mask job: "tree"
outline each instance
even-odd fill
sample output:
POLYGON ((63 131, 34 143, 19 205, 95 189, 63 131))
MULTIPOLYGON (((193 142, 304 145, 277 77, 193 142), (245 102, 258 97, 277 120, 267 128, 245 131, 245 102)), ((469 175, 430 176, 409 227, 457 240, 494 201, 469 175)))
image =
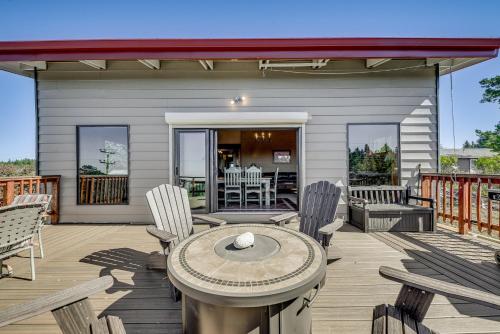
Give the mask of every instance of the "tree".
POLYGON ((104 173, 100 171, 97 167, 90 165, 83 165, 80 169, 80 174, 83 175, 104 175, 104 173))
POLYGON ((497 155, 493 157, 484 157, 478 158, 475 162, 475 167, 485 174, 500 174, 500 155, 497 155))
POLYGON ((453 171, 457 166, 458 160, 457 156, 453 155, 448 156, 446 155, 442 155, 444 156, 440 156, 440 160, 441 172, 445 173, 449 173, 453 171))
POLYGON ((481 103, 489 102, 492 103, 500 103, 500 75, 494 76, 496 77, 482 79, 479 83, 480 83, 481 87, 485 89, 483 93, 483 97, 481 101, 481 103))
POLYGON ((484 147, 492 149, 495 153, 500 153, 500 122, 499 122, 495 125, 495 129, 492 131, 487 131, 475 130, 476 134, 479 138, 477 142, 480 147, 484 147))

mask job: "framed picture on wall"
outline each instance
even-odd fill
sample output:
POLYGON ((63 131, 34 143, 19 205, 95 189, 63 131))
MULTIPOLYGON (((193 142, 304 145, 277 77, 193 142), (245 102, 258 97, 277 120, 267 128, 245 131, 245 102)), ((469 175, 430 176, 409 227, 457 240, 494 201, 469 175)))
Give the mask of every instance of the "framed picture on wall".
POLYGON ((289 150, 274 150, 273 153, 273 163, 289 164, 291 161, 291 151, 289 150))

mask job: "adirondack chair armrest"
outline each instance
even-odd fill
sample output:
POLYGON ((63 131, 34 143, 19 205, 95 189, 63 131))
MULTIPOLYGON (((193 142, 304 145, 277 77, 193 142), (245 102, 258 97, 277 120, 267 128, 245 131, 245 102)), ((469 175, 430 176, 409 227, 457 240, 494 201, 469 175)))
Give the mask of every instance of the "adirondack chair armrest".
POLYGON ((6 326, 12 323, 31 318, 46 312, 56 310, 87 298, 92 295, 110 288, 113 284, 113 278, 110 276, 104 276, 71 288, 65 289, 49 295, 41 297, 27 303, 16 305, 0 311, 0 327, 6 326))
POLYGON ((156 226, 151 225, 146 227, 146 231, 151 235, 160 240, 160 241, 168 244, 177 239, 177 235, 173 234, 169 232, 158 229, 156 226))
POLYGON ((336 218, 333 222, 322 227, 318 230, 319 234, 322 236, 324 235, 329 236, 333 235, 333 233, 341 227, 342 227, 343 223, 344 222, 342 218, 336 218))
POLYGON ((415 274, 392 268, 385 266, 381 266, 378 271, 382 277, 398 282, 410 287, 433 294, 439 294, 449 298, 454 298, 498 309, 500 309, 500 296, 474 289, 462 286, 415 274))
POLYGON ((368 205, 368 201, 365 199, 355 197, 351 196, 348 198, 350 203, 352 202, 354 203, 358 203, 363 205, 364 208, 367 203, 368 205))
POLYGON ((408 195, 407 197, 409 201, 409 199, 413 199, 419 201, 429 202, 430 203, 430 207, 433 208, 434 206, 434 199, 430 198, 423 197, 411 195, 408 195))
POLYGON ((207 222, 210 226, 210 228, 225 225, 227 222, 224 220, 207 215, 193 214, 192 216, 193 220, 193 224, 198 225, 203 224, 207 224, 207 222))
POLYGON ((330 242, 332 237, 333 237, 334 232, 340 228, 343 224, 344 220, 340 218, 336 218, 333 222, 322 227, 318 230, 319 234, 321 238, 321 244, 325 250, 326 252, 330 246, 330 242))
POLYGON ((270 221, 276 225, 280 226, 284 226, 286 222, 299 216, 299 213, 297 212, 289 212, 279 215, 275 216, 270 218, 270 221))

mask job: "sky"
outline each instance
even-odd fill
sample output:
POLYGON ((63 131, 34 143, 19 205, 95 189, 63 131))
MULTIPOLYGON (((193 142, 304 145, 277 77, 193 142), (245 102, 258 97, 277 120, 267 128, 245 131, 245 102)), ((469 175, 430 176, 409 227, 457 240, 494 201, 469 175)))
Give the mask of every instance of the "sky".
MULTIPOLYGON (((107 0, 64 1, 48 0, 0 0, 0 40, 90 39, 95 38, 228 38, 261 37, 500 37, 500 25, 498 19, 500 0, 465 0, 373 1, 319 0, 311 2, 293 0, 279 1, 197 1, 107 0)), ((35 156, 35 126, 33 80, 0 71, 0 161, 35 156)), ((479 103, 483 92, 478 83, 482 78, 500 74, 500 60, 496 58, 453 74, 453 85, 456 147, 460 147, 466 139, 476 140, 474 129, 492 129, 500 119, 499 105, 479 103)), ((449 76, 442 76, 440 86, 440 139, 442 147, 453 147, 452 122, 449 76)))

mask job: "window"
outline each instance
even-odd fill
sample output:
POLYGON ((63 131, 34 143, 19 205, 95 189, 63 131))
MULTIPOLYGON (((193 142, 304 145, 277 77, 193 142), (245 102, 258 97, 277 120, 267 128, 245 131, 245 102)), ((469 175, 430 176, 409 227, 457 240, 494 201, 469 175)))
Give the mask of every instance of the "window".
POLYGON ((128 126, 77 126, 78 189, 78 204, 105 204, 109 205, 116 204, 128 204, 128 175, 129 171, 128 160, 128 126))
POLYGON ((348 124, 348 131, 349 176, 349 185, 399 185, 399 124, 348 124))

